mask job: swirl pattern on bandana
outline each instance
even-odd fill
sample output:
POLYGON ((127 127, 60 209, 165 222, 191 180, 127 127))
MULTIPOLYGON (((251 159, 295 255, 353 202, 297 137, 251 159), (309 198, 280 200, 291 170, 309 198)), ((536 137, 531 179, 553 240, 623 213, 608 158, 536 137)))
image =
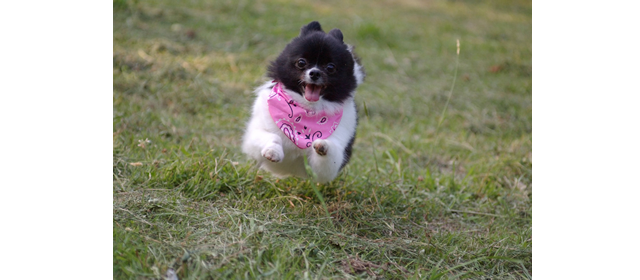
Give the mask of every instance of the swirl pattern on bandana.
POLYGON ((276 124, 281 130, 298 148, 303 149, 310 147, 313 141, 319 139, 326 139, 335 131, 340 122, 343 112, 341 109, 336 115, 329 116, 324 112, 317 112, 308 110, 293 100, 282 88, 280 83, 276 83, 267 101, 271 117, 276 124))

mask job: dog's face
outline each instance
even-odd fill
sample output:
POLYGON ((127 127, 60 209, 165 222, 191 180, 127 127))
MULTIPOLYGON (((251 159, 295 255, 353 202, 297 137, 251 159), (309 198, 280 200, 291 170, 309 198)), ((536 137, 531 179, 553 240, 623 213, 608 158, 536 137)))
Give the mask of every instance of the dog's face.
POLYGON ((347 99, 355 89, 357 85, 354 75, 354 59, 343 40, 343 36, 340 30, 334 29, 327 33, 322 30, 320 24, 314 21, 301 28, 300 35, 291 41, 276 60, 269 66, 269 76, 280 82, 288 89, 294 91, 303 96, 308 102, 315 102, 321 99, 333 102, 341 102, 347 99))

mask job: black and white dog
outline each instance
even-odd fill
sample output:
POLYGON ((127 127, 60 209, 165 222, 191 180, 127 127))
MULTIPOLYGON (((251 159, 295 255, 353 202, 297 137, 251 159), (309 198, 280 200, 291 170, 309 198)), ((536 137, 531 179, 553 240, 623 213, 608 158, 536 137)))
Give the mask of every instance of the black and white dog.
POLYGON ((319 183, 332 181, 350 159, 357 126, 357 116, 354 98, 356 87, 364 81, 364 71, 353 51, 353 47, 344 43, 342 32, 336 28, 325 34, 318 22, 314 21, 301 28, 300 34, 289 43, 276 60, 272 62, 268 69, 268 76, 273 79, 255 90, 256 97, 251 118, 247 126, 242 145, 243 152, 257 161, 260 167, 281 178, 290 176, 307 177, 304 162, 304 154, 319 183))

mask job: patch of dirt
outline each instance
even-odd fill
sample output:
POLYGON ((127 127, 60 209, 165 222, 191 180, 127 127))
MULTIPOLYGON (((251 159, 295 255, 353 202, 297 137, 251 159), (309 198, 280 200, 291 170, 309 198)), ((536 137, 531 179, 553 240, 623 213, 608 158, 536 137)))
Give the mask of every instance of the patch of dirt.
POLYGON ((347 259, 341 261, 342 270, 353 275, 360 274, 365 271, 369 276, 377 276, 377 274, 372 270, 377 269, 387 270, 388 267, 387 264, 382 265, 378 265, 372 262, 360 259, 358 256, 350 257, 347 259))

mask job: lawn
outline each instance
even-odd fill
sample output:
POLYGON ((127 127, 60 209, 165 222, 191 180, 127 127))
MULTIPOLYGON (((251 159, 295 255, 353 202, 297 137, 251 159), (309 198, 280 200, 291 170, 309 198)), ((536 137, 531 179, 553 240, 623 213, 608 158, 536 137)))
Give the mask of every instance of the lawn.
POLYGON ((114 0, 113 33, 113 267, 114 279, 162 279, 172 269, 179 279, 256 278, 276 279, 375 278, 402 279, 530 279, 532 271, 532 28, 531 1, 312 1, 142 1, 114 0), (240 141, 253 99, 252 89, 266 80, 266 67, 307 22, 318 20, 326 31, 339 27, 347 43, 354 44, 368 75, 355 96, 359 112, 359 125, 352 159, 335 181, 321 186, 308 179, 288 178, 281 181, 260 170, 240 150, 240 141), (456 40, 460 40, 460 52, 457 56, 456 40))

